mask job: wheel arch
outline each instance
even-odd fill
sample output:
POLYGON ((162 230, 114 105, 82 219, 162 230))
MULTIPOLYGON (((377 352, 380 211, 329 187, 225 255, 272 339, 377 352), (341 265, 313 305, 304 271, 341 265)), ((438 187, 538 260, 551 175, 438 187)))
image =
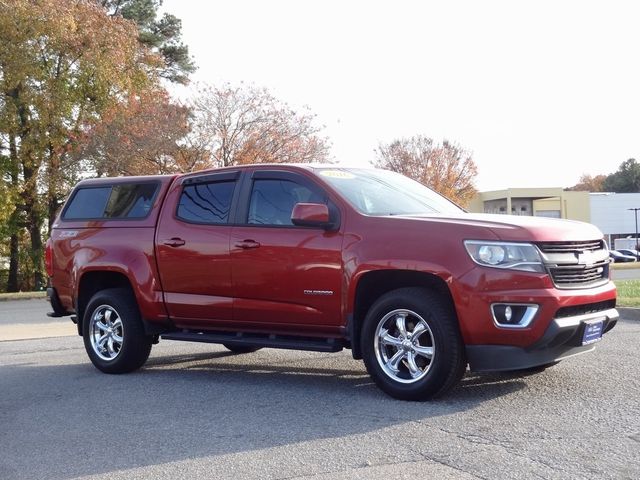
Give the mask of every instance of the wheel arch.
POLYGON ((451 292, 446 282, 439 276, 432 273, 409 270, 397 270, 382 269, 367 272, 361 275, 356 286, 353 312, 349 320, 348 328, 353 358, 362 359, 360 340, 363 322, 368 311, 376 300, 388 292, 402 288, 417 287, 430 290, 444 298, 451 307, 453 314, 457 317, 451 292))

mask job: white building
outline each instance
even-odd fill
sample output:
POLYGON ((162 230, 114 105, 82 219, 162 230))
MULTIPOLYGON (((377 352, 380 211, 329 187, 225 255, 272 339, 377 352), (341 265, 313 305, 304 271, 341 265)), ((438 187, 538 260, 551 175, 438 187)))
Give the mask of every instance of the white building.
MULTIPOLYGON (((614 239, 628 236, 635 236, 636 232, 636 212, 631 209, 640 208, 640 193, 590 193, 589 197, 590 201, 590 222, 598 227, 604 233, 609 245, 613 248, 613 243, 614 239)), ((640 211, 638 211, 638 220, 640 223, 640 211)))

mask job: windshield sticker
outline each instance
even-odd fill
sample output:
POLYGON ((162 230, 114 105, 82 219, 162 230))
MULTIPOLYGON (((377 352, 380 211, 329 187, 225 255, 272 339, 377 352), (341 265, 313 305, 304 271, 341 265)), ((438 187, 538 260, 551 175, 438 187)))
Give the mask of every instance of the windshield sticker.
POLYGON ((351 179, 355 178, 355 176, 349 172, 332 170, 326 170, 320 172, 320 175, 331 178, 347 179, 351 179))

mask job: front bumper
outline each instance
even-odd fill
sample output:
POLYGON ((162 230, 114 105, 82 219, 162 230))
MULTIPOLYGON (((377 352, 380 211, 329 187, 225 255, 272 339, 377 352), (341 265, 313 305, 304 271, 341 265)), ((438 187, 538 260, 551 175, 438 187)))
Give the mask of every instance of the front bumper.
POLYGON ((540 339, 528 347, 522 347, 506 345, 466 345, 466 352, 467 358, 471 370, 479 372, 519 370, 547 364, 575 355, 595 350, 595 344, 581 345, 581 341, 586 323, 593 320, 603 320, 603 335, 614 327, 620 317, 615 307, 606 310, 568 317, 554 318, 540 339))

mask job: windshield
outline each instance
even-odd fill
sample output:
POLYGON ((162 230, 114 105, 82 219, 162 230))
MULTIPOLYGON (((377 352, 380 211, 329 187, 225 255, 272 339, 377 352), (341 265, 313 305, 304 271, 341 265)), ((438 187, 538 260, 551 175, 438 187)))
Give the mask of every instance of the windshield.
POLYGON ((421 184, 407 177, 391 171, 375 169, 344 169, 336 168, 319 170, 318 174, 348 200, 350 204, 360 212, 371 216, 402 215, 415 215, 435 213, 460 213, 464 211, 450 201, 421 184))

